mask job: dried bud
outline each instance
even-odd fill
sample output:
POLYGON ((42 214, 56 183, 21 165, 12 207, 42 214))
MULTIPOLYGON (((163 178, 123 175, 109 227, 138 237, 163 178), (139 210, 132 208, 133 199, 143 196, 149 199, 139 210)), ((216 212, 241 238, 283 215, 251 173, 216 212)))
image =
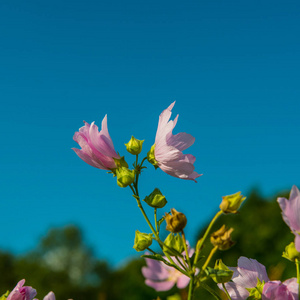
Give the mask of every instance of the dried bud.
POLYGON ((296 250, 294 242, 291 242, 290 244, 286 246, 285 251, 286 252, 283 252, 282 256, 287 259, 291 261, 295 261, 295 259, 296 259, 300 260, 300 253, 296 250))
POLYGON ((131 170, 125 167, 121 167, 116 170, 117 180, 117 184, 121 187, 123 188, 126 187, 134 182, 135 177, 135 173, 134 170, 131 170))
POLYGON ((141 153, 142 149, 142 145, 144 141, 145 140, 139 140, 135 138, 132 136, 130 141, 126 144, 125 145, 128 152, 134 155, 137 155, 141 153))
POLYGON ((179 252, 181 254, 184 250, 184 246, 182 238, 178 235, 174 235, 173 233, 170 233, 167 237, 164 242, 165 247, 164 245, 163 251, 168 254, 174 256, 178 255, 179 252), (174 250, 176 251, 171 251, 174 250))
POLYGON ((210 237, 211 243, 215 246, 217 246, 219 250, 226 250, 230 248, 234 243, 231 239, 231 234, 234 229, 232 228, 231 227, 228 231, 225 226, 224 224, 220 229, 215 232, 211 234, 211 239, 210 237))
POLYGON ((242 195, 241 196, 241 192, 237 192, 237 193, 231 195, 223 196, 222 199, 223 199, 220 205, 220 209, 225 213, 237 213, 237 211, 241 205, 241 203, 247 198, 242 195))
POLYGON ((142 233, 137 230, 136 229, 135 236, 134 244, 133 248, 137 251, 143 251, 149 247, 152 243, 152 239, 153 235, 152 234, 142 233))
POLYGON ((166 212, 165 219, 167 224, 166 229, 167 230, 171 232, 176 233, 180 232, 183 230, 187 223, 187 219, 185 215, 182 213, 177 211, 173 208, 172 210, 171 208, 171 214, 167 213, 166 212))
POLYGON ((156 208, 161 208, 165 206, 167 202, 167 201, 165 197, 158 188, 155 188, 153 192, 148 196, 145 197, 144 201, 150 206, 156 208))

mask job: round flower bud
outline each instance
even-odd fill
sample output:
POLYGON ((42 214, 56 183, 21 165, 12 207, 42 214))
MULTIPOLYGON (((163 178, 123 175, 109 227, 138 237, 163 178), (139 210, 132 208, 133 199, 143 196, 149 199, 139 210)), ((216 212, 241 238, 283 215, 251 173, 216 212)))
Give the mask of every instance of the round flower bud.
POLYGON ((241 196, 241 192, 237 192, 237 193, 231 195, 223 196, 222 199, 223 199, 220 205, 220 209, 225 213, 237 213, 237 211, 241 205, 242 203, 242 202, 247 198, 242 195, 241 196))
POLYGON ((145 140, 139 140, 135 138, 132 136, 130 141, 126 144, 125 145, 128 152, 134 155, 137 155, 141 153, 142 149, 142 145, 144 141, 145 140))
POLYGON ((300 260, 300 253, 296 250, 294 242, 291 242, 290 244, 286 246, 285 251, 286 252, 283 252, 282 256, 287 259, 291 261, 295 261, 295 259, 296 259, 300 260))
POLYGON ((182 238, 178 235, 174 235, 173 233, 170 233, 165 240, 164 243, 165 246, 163 248, 164 253, 174 256, 178 254, 175 252, 182 253, 184 250, 184 246, 182 238), (171 251, 174 249, 176 251, 171 251))
POLYGON ((148 196, 145 197, 144 201, 150 206, 154 208, 161 208, 165 206, 167 202, 167 201, 165 197, 158 188, 155 188, 153 192, 148 196))
POLYGON ((118 185, 123 188, 126 187, 134 182, 135 177, 135 173, 134 170, 129 170, 129 169, 125 167, 121 167, 116 170, 117 182, 118 185))
POLYGON ((142 233, 137 230, 136 229, 135 235, 134 244, 133 248, 137 251, 143 251, 149 247, 152 243, 152 234, 142 233))
POLYGON ((182 231, 186 225, 187 224, 187 220, 186 216, 182 213, 177 211, 173 208, 172 210, 171 208, 171 214, 167 213, 165 216, 166 224, 167 222, 166 230, 171 231, 169 232, 177 233, 182 231))

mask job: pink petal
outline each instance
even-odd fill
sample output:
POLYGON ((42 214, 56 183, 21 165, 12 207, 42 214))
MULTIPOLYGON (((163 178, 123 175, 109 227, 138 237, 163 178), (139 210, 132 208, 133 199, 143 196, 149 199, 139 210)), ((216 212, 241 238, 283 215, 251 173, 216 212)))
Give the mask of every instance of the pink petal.
POLYGON ((94 161, 91 157, 86 154, 83 150, 75 148, 72 148, 77 155, 84 161, 90 165, 96 168, 102 169, 105 170, 108 169, 98 162, 94 161))
POLYGON ((189 284, 190 278, 183 274, 181 274, 183 275, 179 277, 177 281, 177 286, 179 289, 183 289, 184 288, 189 284))
POLYGON ((238 261, 237 273, 233 273, 232 281, 238 285, 243 287, 246 288, 251 288, 256 287, 257 283, 257 279, 258 277, 260 281, 267 281, 269 280, 266 272, 265 266, 264 266, 253 259, 249 259, 245 257, 240 257, 238 261))
MULTIPOLYGON (((225 283, 225 286, 232 300, 244 300, 248 298, 249 294, 249 292, 244 288, 240 286, 239 286, 232 282, 227 282, 229 283, 225 283)), ((218 286, 221 290, 225 291, 224 290, 221 284, 218 284, 218 286)))
POLYGON ((153 288, 157 291, 167 291, 171 289, 174 286, 175 282, 173 281, 167 281, 157 282, 146 279, 145 284, 153 288))
POLYGON ((195 139, 192 135, 182 132, 175 135, 171 135, 170 137, 167 137, 167 144, 176 148, 181 151, 182 151, 188 148, 194 143, 195 139))
POLYGON ((300 252, 300 236, 297 232, 295 235, 295 240, 294 244, 295 242, 295 247, 298 252, 300 252))

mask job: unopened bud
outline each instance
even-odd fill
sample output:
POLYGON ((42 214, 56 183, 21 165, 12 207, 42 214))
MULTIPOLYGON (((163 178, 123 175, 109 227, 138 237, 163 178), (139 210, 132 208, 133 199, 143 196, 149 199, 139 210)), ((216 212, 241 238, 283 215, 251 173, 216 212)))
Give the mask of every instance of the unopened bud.
POLYGON ((225 213, 237 213, 237 211, 241 205, 242 203, 242 202, 247 198, 242 195, 241 196, 241 192, 237 192, 237 193, 231 195, 223 196, 222 199, 223 199, 220 205, 220 209, 225 213))
POLYGON ((217 283, 224 283, 230 281, 232 277, 233 273, 233 271, 228 268, 222 261, 221 259, 218 259, 215 264, 214 269, 208 267, 208 272, 210 277, 217 283))
POLYGON ((129 169, 125 167, 121 167, 116 170, 117 180, 117 184, 121 187, 123 188, 126 187, 134 182, 135 177, 135 173, 134 170, 129 170, 129 169))
POLYGON ((230 248, 234 243, 231 239, 231 234, 234 229, 232 228, 231 228, 227 230, 224 224, 220 229, 215 232, 211 234, 211 239, 210 237, 211 243, 215 246, 217 246, 219 250, 226 250, 230 248))
POLYGON ((148 196, 145 197, 144 201, 150 206, 156 208, 161 208, 165 206, 167 202, 167 201, 165 197, 158 188, 155 188, 153 192, 148 196))
POLYGON ((145 140, 139 140, 135 138, 132 136, 130 141, 126 144, 125 145, 128 152, 134 155, 137 155, 141 153, 142 149, 142 145, 144 141, 145 140))
POLYGON ((137 251, 143 251, 149 247, 152 243, 152 234, 142 233, 137 230, 136 229, 135 235, 134 244, 133 248, 137 251))
POLYGON ((286 246, 285 251, 286 252, 283 252, 282 256, 287 259, 291 261, 295 261, 295 259, 296 259, 300 260, 300 253, 296 250, 294 242, 291 242, 290 244, 286 246))
POLYGON ((184 251, 184 246, 182 238, 178 235, 174 235, 173 233, 170 233, 165 240, 164 243, 163 251, 168 254, 174 256, 180 254, 184 251), (176 251, 171 251, 174 250, 176 251))
POLYGON ((172 210, 171 208, 171 214, 167 213, 166 212, 165 219, 167 224, 166 229, 167 230, 171 232, 176 233, 180 232, 183 230, 187 223, 187 219, 185 215, 182 213, 177 211, 173 208, 172 210))
POLYGON ((158 163, 155 158, 155 143, 151 148, 149 152, 147 154, 147 159, 155 168, 156 170, 158 167, 158 163))

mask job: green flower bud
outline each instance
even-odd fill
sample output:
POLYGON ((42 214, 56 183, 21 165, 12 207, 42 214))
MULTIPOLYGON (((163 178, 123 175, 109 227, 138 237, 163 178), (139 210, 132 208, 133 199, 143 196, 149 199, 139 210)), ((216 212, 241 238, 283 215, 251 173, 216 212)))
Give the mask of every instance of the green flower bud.
POLYGON ((174 294, 174 295, 169 296, 168 295, 167 300, 181 300, 182 299, 180 295, 178 294, 174 294))
POLYGON ((123 188, 126 187, 134 182, 135 177, 135 173, 134 170, 131 170, 125 167, 121 167, 116 170, 117 182, 118 185, 123 188))
POLYGON ((295 259, 296 259, 300 260, 300 253, 296 250, 294 242, 290 243, 290 244, 286 246, 285 251, 286 252, 283 252, 282 256, 287 259, 291 261, 295 261, 295 259))
POLYGON ((242 195, 241 196, 241 192, 237 192, 237 193, 231 195, 223 196, 222 199, 223 199, 220 205, 220 209, 225 213, 237 213, 237 211, 241 205, 242 203, 242 202, 247 198, 242 195))
POLYGON ((174 233, 177 233, 183 230, 187 223, 187 219, 185 215, 182 213, 177 211, 173 208, 172 210, 171 208, 171 214, 166 213, 165 218, 167 224, 166 229, 167 230, 174 233))
POLYGON ((128 168, 128 165, 126 161, 125 160, 124 156, 120 157, 120 159, 114 158, 113 158, 117 168, 119 168, 123 167, 128 168))
POLYGON ((215 265, 214 269, 207 267, 209 275, 216 283, 224 283, 230 281, 232 277, 233 273, 233 271, 228 268, 222 261, 221 259, 218 259, 215 264, 215 265))
POLYGON ((167 254, 174 256, 178 254, 175 252, 181 253, 185 250, 182 238, 178 235, 174 235, 173 233, 170 233, 167 237, 164 242, 165 246, 163 247, 163 251, 167 254), (172 249, 174 250, 176 251, 172 251, 172 249))
POLYGON ((210 239, 213 246, 217 246, 219 250, 228 250, 234 243, 231 239, 231 234, 233 230, 233 228, 231 228, 227 230, 224 224, 220 229, 215 232, 211 234, 211 238, 210 239))
POLYGON ((155 188, 153 192, 148 196, 145 197, 144 201, 150 206, 156 208, 161 208, 165 206, 167 202, 167 201, 165 197, 158 188, 155 188))
POLYGON ((155 150, 155 143, 151 148, 149 152, 147 154, 147 159, 155 168, 156 170, 158 167, 158 162, 156 161, 154 152, 155 150))
POLYGON ((153 234, 142 233, 137 230, 136 229, 135 235, 134 244, 133 248, 137 251, 143 251, 149 247, 152 243, 152 240, 153 234))
POLYGON ((132 136, 130 141, 126 144, 125 145, 128 152, 134 155, 137 155, 141 153, 142 149, 142 145, 144 141, 145 140, 139 140, 135 138, 132 136))

